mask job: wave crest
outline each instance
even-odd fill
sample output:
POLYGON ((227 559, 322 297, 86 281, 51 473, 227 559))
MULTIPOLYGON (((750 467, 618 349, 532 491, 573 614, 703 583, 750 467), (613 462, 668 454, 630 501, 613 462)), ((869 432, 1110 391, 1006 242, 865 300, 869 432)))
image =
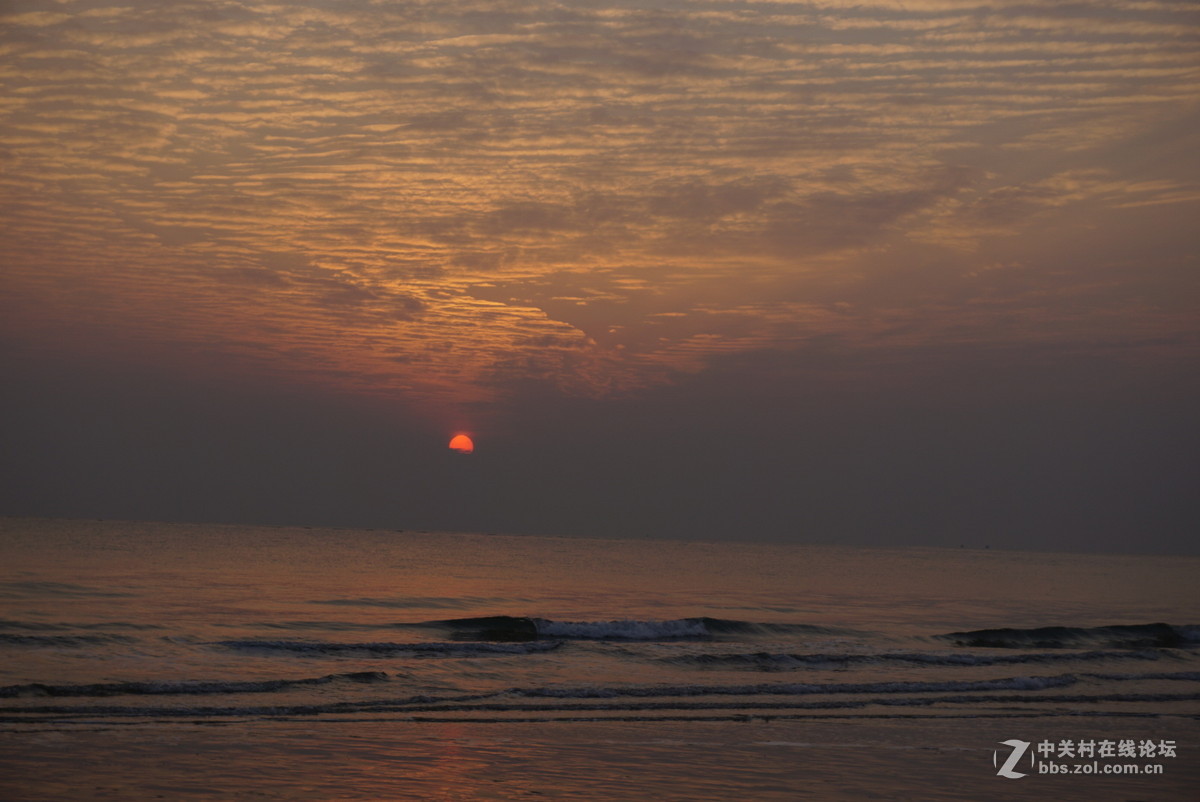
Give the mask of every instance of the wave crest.
POLYGON ((1136 625, 1112 625, 1086 628, 1082 627, 999 628, 949 633, 938 637, 961 646, 1023 649, 1030 648, 1074 648, 1101 645, 1109 648, 1132 649, 1159 648, 1183 648, 1200 644, 1200 626, 1192 625, 1179 626, 1162 623, 1136 625))
POLYGON ((1156 660, 1171 653, 1155 650, 1135 651, 1098 651, 1061 653, 1038 653, 1007 655, 985 655, 948 652, 940 653, 891 652, 871 654, 857 653, 824 653, 806 654, 758 652, 684 655, 659 658, 660 662, 703 668, 766 671, 782 671, 804 669, 843 668, 854 665, 897 663, 909 665, 948 666, 979 666, 1115 660, 1156 660))
POLYGON ((536 640, 540 638, 558 638, 576 640, 659 640, 708 639, 713 637, 794 633, 817 634, 845 634, 845 630, 837 630, 814 625, 761 623, 706 617, 693 617, 663 620, 643 619, 622 619, 587 621, 566 621, 537 617, 515 616, 485 616, 479 617, 427 622, 415 626, 438 628, 451 631, 455 639, 483 640, 504 642, 536 640))
POLYGON ((704 638, 712 637, 703 619, 683 619, 658 621, 628 619, 604 621, 557 621, 537 618, 533 621, 539 636, 558 638, 604 640, 650 640, 704 638))
POLYGON ((79 648, 109 643, 129 643, 134 642, 138 639, 131 636, 116 634, 92 634, 48 635, 18 634, 0 633, 0 645, 47 647, 64 647, 79 648))
POLYGON ((448 643, 440 642, 406 643, 373 642, 363 643, 344 643, 312 641, 246 640, 219 641, 218 646, 237 651, 257 651, 288 652, 306 655, 375 657, 459 657, 489 655, 517 655, 548 651, 559 647, 562 642, 550 641, 523 643, 448 643))

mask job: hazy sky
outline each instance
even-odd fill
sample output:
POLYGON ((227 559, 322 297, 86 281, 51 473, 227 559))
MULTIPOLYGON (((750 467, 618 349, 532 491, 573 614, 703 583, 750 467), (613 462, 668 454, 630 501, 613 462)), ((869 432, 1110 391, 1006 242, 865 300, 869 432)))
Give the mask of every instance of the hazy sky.
POLYGON ((1 513, 353 525, 638 537, 647 535, 853 543, 1175 551, 1197 549, 1200 183, 1200 9, 1191 0, 879 0, 875 2, 383 0, 225 1, 4 0, 0 5, 0 363, 4 373, 1 513), (452 453, 445 444, 459 430, 475 437, 474 454, 452 453))

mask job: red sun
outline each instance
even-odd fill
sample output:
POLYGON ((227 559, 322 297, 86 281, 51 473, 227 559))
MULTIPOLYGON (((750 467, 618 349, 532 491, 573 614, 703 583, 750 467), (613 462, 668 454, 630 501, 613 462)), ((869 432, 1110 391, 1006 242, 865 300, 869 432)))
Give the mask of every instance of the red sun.
POLYGON ((473 452, 474 446, 472 439, 468 436, 464 434, 458 434, 451 439, 449 443, 449 448, 463 454, 468 454, 473 452))

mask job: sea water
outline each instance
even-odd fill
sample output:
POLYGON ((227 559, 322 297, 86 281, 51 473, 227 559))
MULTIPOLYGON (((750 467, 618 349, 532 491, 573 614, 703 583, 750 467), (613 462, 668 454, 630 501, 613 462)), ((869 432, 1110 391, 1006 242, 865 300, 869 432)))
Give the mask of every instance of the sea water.
POLYGON ((815 546, 523 537, 482 534, 12 519, 0 522, 0 799, 122 798, 429 799, 521 798, 658 799, 1194 799, 1200 764, 1200 559, 916 548, 872 549, 815 546))

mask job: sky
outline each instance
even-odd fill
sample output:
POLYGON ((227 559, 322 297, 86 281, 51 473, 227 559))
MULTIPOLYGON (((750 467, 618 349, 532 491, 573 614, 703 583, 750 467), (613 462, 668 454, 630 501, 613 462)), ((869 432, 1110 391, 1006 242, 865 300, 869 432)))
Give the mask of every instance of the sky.
POLYGON ((1196 553, 1200 375, 1200 8, 1188 0, 892 0, 785 2, 746 0, 204 0, 2 0, 0 33, 0 514, 783 542, 1196 553), (446 448, 458 432, 474 437, 473 454, 446 448))

